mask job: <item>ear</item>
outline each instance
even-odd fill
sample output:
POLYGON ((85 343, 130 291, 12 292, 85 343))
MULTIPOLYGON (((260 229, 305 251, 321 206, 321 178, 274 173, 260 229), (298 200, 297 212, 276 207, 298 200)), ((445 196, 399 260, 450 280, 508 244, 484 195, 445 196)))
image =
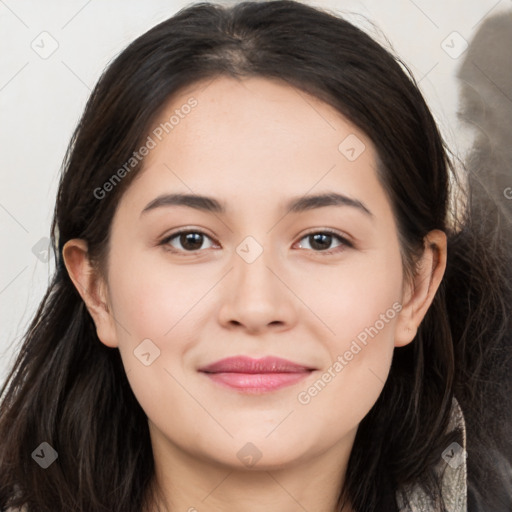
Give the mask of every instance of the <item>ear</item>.
POLYGON ((110 347, 116 347, 118 346, 114 319, 108 304, 107 288, 103 279, 92 266, 88 256, 88 252, 87 241, 80 239, 71 239, 63 246, 63 259, 68 273, 72 281, 83 300, 95 324, 98 337, 104 344, 110 347))
POLYGON ((404 296, 402 306, 396 326, 395 337, 395 347, 404 346, 411 342, 416 335, 419 326, 432 302, 441 282, 446 268, 447 248, 447 241, 446 234, 440 230, 433 230, 427 234, 424 240, 424 252, 417 266, 417 271, 411 282, 405 283, 404 296))

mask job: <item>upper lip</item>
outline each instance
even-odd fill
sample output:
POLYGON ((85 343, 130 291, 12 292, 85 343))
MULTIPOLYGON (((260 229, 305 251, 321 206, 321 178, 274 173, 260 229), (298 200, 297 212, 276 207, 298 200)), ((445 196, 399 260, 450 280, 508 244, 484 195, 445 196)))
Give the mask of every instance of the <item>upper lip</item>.
POLYGON ((199 368, 199 371, 210 373, 221 373, 221 372, 254 374, 269 373, 294 373, 314 370, 314 368, 296 363, 288 360, 277 357, 269 356, 258 359, 254 359, 246 356, 235 356, 222 359, 203 367, 199 368))

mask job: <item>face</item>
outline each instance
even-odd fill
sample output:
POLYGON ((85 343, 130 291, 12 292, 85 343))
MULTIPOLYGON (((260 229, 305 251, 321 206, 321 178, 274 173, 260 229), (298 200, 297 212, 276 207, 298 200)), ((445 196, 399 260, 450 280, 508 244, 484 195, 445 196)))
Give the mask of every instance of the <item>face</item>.
POLYGON ((95 318, 101 342, 119 349, 131 387, 147 415, 154 446, 214 464, 242 467, 256 461, 260 468, 284 467, 314 458, 325 452, 340 453, 352 444, 358 425, 378 398, 387 377, 404 313, 403 303, 405 290, 397 229, 389 201, 376 175, 376 152, 369 138, 330 106, 283 83, 261 78, 238 80, 224 77, 183 89, 160 114, 143 168, 122 197, 113 220, 104 292, 110 312, 107 321, 95 318), (274 357, 289 361, 283 366, 235 360, 208 373, 202 370, 220 360, 234 357, 259 358, 274 357), (172 194, 207 196, 210 200, 176 200, 172 194), (178 119, 167 132, 160 127, 179 109, 178 119))

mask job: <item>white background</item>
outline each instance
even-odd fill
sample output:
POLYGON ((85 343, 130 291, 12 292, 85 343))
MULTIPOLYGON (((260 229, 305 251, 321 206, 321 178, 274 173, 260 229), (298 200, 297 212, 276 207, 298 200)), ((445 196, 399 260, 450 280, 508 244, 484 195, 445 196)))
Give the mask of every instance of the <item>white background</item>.
MULTIPOLYGON (((0 238, 1 242, 0 281, 0 381, 4 380, 7 369, 13 362, 22 336, 46 289, 54 266, 37 258, 31 250, 41 239, 50 235, 50 227, 61 163, 69 140, 90 92, 103 69, 130 41, 192 2, 155 0, 143 1, 126 0, 32 1, 0 0, 0 238), (42 59, 31 46, 50 48, 53 39, 59 46, 51 56, 42 59)), ((454 58, 445 52, 441 43, 455 31, 469 42, 484 19, 501 11, 512 9, 511 0, 376 0, 354 1, 332 0, 307 3, 337 11, 381 41, 386 42, 368 20, 384 33, 397 53, 411 68, 449 144, 462 157, 472 138, 457 121, 458 86, 455 74, 464 56, 454 58)), ((464 44, 455 38, 453 45, 464 44)))

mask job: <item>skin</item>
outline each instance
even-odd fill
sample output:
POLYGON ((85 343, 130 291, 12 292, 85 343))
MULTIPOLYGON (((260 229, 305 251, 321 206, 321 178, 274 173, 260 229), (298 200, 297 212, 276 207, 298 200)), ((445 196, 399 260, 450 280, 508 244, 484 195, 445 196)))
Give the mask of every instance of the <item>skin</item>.
POLYGON ((298 511, 334 512, 357 428, 379 396, 388 375, 394 348, 411 342, 437 290, 446 266, 446 236, 440 231, 430 232, 414 283, 405 282, 395 221, 389 200, 376 176, 376 152, 370 139, 328 105, 283 83, 266 78, 220 78, 184 89, 164 107, 157 125, 193 96, 199 103, 146 157, 144 168, 123 195, 113 220, 106 276, 95 270, 88 259, 86 242, 77 238, 67 242, 64 249, 65 266, 93 317, 101 342, 120 351, 129 382, 148 418, 156 468, 156 480, 169 509, 183 511, 298 511), (257 357, 273 355, 317 368, 299 383, 268 393, 251 395, 220 386, 198 371, 201 366, 235 354, 257 357), (296 397, 320 378, 363 330, 374 324, 396 303, 402 308, 307 405, 296 397), (226 203, 226 214, 196 210, 186 206, 164 206, 142 213, 147 204, 163 193, 179 192, 207 195, 226 203), (288 212, 283 205, 289 198, 332 191, 363 202, 372 216, 353 206, 327 206, 296 213, 288 212), (179 236, 161 246, 159 242, 181 228, 206 234, 196 251, 187 252, 179 236), (355 134, 366 147, 357 159, 349 161, 337 147, 349 134, 355 134), (160 349, 160 356, 146 367, 133 352, 147 337, 160 349), (236 250, 247 236, 253 237, 264 251, 250 264, 236 250), (322 250, 308 234, 321 232, 329 227, 351 242, 349 247, 334 237, 322 250), (250 442, 259 450, 261 457, 252 467, 236 456, 240 449, 250 442))

